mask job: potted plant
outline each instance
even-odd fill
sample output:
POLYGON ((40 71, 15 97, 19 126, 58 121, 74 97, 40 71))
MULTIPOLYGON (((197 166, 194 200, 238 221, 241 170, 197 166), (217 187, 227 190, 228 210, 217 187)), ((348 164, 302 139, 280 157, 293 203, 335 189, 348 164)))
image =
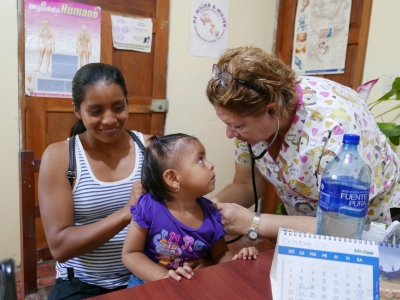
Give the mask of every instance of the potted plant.
MULTIPOLYGON (((390 91, 377 100, 367 104, 369 109, 371 110, 379 104, 383 103, 387 103, 389 101, 396 101, 400 100, 400 77, 396 77, 393 83, 390 91)), ((384 135, 387 136, 394 145, 399 146, 400 144, 400 126, 395 123, 387 122, 377 122, 377 124, 384 135)), ((360 86, 357 91, 363 99, 367 102, 367 99, 372 88, 379 79, 374 79, 360 86)), ((392 111, 396 110, 400 108, 400 104, 398 104, 393 107, 378 115, 374 118, 379 118, 388 113, 392 111)))

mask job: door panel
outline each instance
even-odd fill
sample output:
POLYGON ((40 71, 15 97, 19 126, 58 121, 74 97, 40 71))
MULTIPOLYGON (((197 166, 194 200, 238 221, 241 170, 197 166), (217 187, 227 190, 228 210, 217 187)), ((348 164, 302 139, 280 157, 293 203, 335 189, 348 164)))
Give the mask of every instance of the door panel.
MULTIPOLYGON (((149 110, 153 99, 166 99, 166 73, 169 23, 169 0, 137 0, 133 1, 123 0, 77 0, 77 2, 101 7, 101 61, 119 67, 124 75, 128 92, 129 110, 129 117, 126 128, 136 130, 148 134, 154 134, 162 136, 164 131, 165 113, 154 113, 149 110), (150 53, 114 49, 112 42, 111 14, 152 18, 153 22, 152 49, 150 53)), ((70 130, 76 119, 73 112, 72 99, 43 97, 29 97, 20 92, 20 102, 22 131, 22 149, 33 150, 36 158, 41 157, 47 146, 52 143, 65 140, 69 137, 70 130)), ((20 78, 25 78, 24 69, 24 38, 24 27, 23 14, 24 0, 19 0, 19 24, 21 29, 19 43, 19 68, 20 78)), ((43 246, 47 245, 41 224, 37 224, 37 244, 43 246)), ((19 91, 25 91, 24 81, 19 81, 19 91)))

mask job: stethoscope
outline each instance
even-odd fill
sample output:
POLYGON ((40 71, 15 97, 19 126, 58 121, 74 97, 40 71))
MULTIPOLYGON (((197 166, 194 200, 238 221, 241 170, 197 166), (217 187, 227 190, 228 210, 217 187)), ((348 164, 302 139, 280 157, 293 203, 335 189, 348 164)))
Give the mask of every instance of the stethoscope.
MULTIPOLYGON (((271 113, 269 114, 272 115, 276 118, 277 122, 277 129, 273 137, 271 142, 269 142, 266 148, 257 156, 254 154, 251 146, 250 143, 247 143, 248 148, 250 156, 251 156, 252 176, 252 180, 253 190, 255 202, 254 212, 258 212, 258 200, 256 187, 254 167, 255 163, 255 160, 261 159, 268 151, 276 139, 277 136, 280 128, 280 123, 279 119, 275 114, 271 113)), ((244 236, 241 235, 237 236, 237 237, 227 241, 225 242, 228 244, 235 242, 244 236)))
POLYGON ((269 142, 267 147, 257 156, 253 153, 251 145, 248 142, 248 148, 250 155, 252 158, 252 160, 257 160, 262 158, 268 151, 274 142, 278 134, 280 127, 280 123, 279 119, 275 114, 271 113, 269 114, 273 116, 276 118, 277 122, 277 129, 275 133, 271 142, 269 142))

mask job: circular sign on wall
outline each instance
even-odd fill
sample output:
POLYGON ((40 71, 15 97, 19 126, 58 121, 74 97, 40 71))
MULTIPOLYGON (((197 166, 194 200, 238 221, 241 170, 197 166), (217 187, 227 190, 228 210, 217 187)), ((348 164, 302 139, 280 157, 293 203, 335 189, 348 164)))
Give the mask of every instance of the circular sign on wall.
POLYGON ((193 17, 192 24, 194 28, 196 35, 200 41, 206 44, 215 44, 219 42, 226 36, 227 32, 227 19, 225 16, 226 12, 222 9, 213 4, 208 3, 200 5, 200 7, 196 9, 196 12, 193 17))

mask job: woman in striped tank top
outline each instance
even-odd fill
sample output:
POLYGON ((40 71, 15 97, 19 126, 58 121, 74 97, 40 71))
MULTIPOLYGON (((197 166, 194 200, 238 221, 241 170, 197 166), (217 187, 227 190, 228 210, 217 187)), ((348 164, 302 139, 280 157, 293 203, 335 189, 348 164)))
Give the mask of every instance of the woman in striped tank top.
MULTIPOLYGON (((75 136, 76 177, 72 187, 66 176, 69 159, 69 141, 63 141, 49 145, 43 154, 39 179, 39 198, 41 215, 46 236, 53 257, 57 260, 56 269, 56 283, 50 294, 48 299, 81 299, 126 287, 131 273, 122 265, 121 252, 127 229, 131 219, 130 206, 135 204, 142 191, 140 176, 143 157, 139 148, 125 128, 128 117, 127 91, 124 78, 120 70, 113 66, 101 63, 92 63, 81 67, 73 78, 72 91, 74 111, 78 120, 71 130, 71 136, 75 136)), ((149 137, 137 132, 132 132, 143 144, 149 137)))

